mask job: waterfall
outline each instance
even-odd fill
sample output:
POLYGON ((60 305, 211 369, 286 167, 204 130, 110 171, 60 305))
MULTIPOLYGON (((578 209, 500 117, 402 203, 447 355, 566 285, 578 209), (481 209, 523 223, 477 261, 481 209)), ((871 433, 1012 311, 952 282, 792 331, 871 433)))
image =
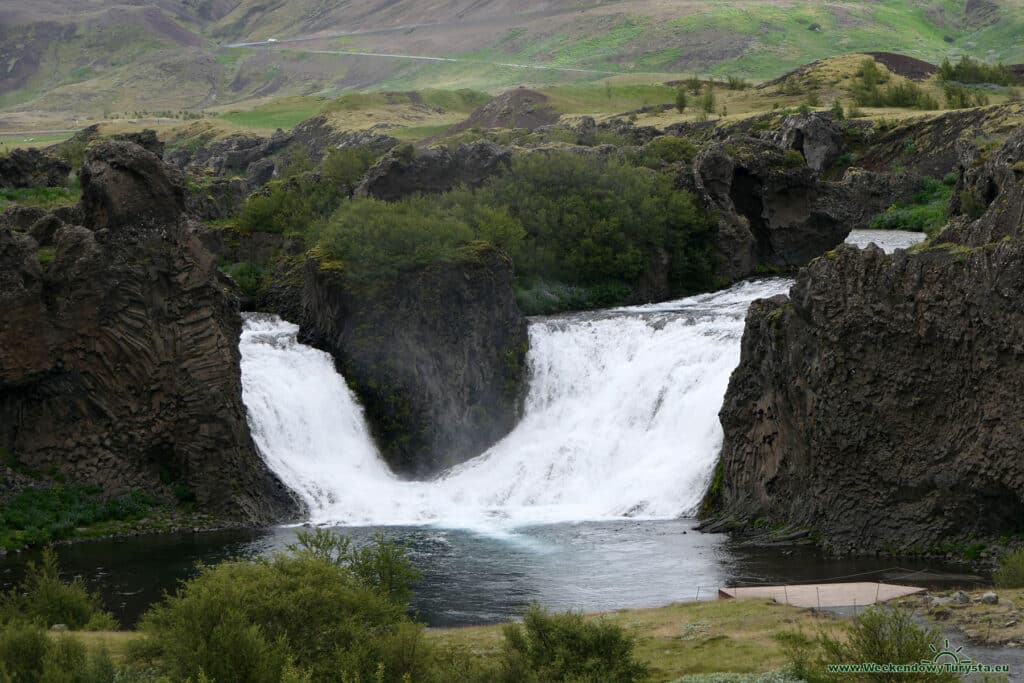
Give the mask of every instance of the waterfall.
POLYGON ((732 369, 737 365, 745 312, 752 300, 785 292, 791 283, 783 278, 743 283, 727 290, 663 304, 536 319, 530 323, 529 388, 520 425, 487 452, 426 482, 408 482, 395 477, 381 460, 368 433, 361 407, 335 368, 331 356, 296 341, 297 326, 266 315, 247 316, 241 342, 243 392, 254 440, 270 467, 309 504, 312 522, 346 525, 434 524, 467 528, 500 528, 526 524, 622 518, 663 519, 688 514, 698 505, 721 445, 722 435, 717 416, 732 369))

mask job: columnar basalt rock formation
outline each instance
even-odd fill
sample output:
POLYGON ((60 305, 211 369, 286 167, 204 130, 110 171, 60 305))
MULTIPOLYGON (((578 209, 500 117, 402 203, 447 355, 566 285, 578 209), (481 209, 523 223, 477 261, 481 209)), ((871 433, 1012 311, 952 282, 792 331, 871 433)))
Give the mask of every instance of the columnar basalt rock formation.
POLYGON ((902 552, 939 549, 973 537, 990 537, 1024 530, 1024 465, 1020 455, 1024 424, 1020 419, 1024 387, 1024 139, 1023 129, 987 160, 964 148, 958 202, 964 212, 927 248, 888 255, 873 247, 862 251, 847 245, 811 263, 799 276, 789 296, 754 303, 748 315, 740 365, 734 373, 721 414, 725 437, 719 474, 706 506, 717 527, 739 525, 758 519, 814 530, 825 545, 840 552, 881 549, 902 552))
POLYGON ((109 141, 94 146, 81 173, 84 225, 56 224, 53 262, 41 258, 36 238, 9 226, 0 227, 0 445, 28 469, 61 472, 74 481, 99 485, 112 495, 135 487, 161 494, 187 486, 201 509, 234 522, 267 522, 298 513, 290 495, 264 465, 250 438, 241 396, 238 342, 241 324, 234 288, 219 276, 212 257, 193 236, 184 214, 184 194, 180 174, 162 163, 155 154, 131 142, 109 141))

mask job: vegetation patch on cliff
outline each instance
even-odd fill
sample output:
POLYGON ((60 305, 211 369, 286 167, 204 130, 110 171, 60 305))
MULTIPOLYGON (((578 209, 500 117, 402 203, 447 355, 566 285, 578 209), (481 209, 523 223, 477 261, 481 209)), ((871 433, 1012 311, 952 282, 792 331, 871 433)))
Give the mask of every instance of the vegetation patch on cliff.
POLYGON ((913 204, 898 203, 890 207, 883 213, 875 217, 871 223, 871 229, 903 230, 926 233, 929 238, 936 236, 949 219, 949 205, 956 182, 956 174, 951 174, 941 181, 931 178, 925 178, 922 189, 914 198, 913 204))

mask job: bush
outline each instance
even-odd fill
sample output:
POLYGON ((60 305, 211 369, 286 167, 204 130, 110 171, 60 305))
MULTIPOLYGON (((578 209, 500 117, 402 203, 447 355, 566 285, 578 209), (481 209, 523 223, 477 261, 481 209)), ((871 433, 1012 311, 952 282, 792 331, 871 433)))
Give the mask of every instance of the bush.
POLYGON ((993 575, 995 585, 1000 588, 1024 588, 1024 550, 1016 550, 1005 555, 1000 558, 998 566, 993 575))
POLYGON ((485 205, 503 207, 525 227, 525 237, 515 256, 517 274, 586 287, 610 283, 624 283, 632 287, 647 269, 651 257, 660 250, 668 253, 671 262, 670 285, 675 292, 705 291, 714 285, 713 222, 698 208, 689 193, 675 190, 671 177, 643 168, 636 168, 619 161, 600 161, 568 153, 545 154, 528 155, 514 159, 511 172, 491 180, 477 195, 485 205))
POLYGON ((407 618, 408 579, 413 575, 404 557, 380 541, 368 550, 353 551, 347 542, 321 532, 302 536, 293 553, 255 561, 230 561, 204 570, 144 616, 139 627, 145 638, 134 650, 135 659, 147 662, 175 680, 198 676, 202 672, 216 680, 279 681, 292 665, 316 681, 349 680, 399 682, 428 668, 430 654, 422 641, 422 629, 407 618))
POLYGON ((923 232, 930 237, 935 236, 948 221, 949 204, 956 181, 956 176, 939 181, 931 178, 925 178, 923 189, 916 195, 912 204, 896 204, 890 207, 883 213, 872 219, 870 227, 874 229, 902 230, 923 232))
POLYGON ((791 169, 799 168, 805 165, 805 160, 802 154, 797 150, 790 149, 785 151, 783 162, 784 168, 791 169))
POLYGON ((697 147, 687 139, 671 136, 659 136, 650 141, 646 146, 643 153, 645 164, 649 165, 653 163, 662 164, 671 164, 681 162, 689 162, 694 159, 698 151, 697 147))
POLYGON ((686 93, 683 89, 679 89, 676 94, 674 103, 676 108, 679 113, 683 113, 687 106, 688 102, 686 93))
POLYGON ((321 164, 319 173, 302 172, 289 177, 288 172, 306 168, 306 164, 286 164, 281 173, 285 179, 272 181, 260 192, 250 197, 240 212, 237 225, 244 230, 277 233, 306 233, 316 221, 329 215, 351 195, 355 187, 379 155, 369 150, 354 148, 342 150, 331 150, 321 164))
POLYGON ((140 492, 134 492, 112 499, 104 499, 101 489, 95 487, 72 485, 57 485, 46 489, 31 489, 21 492, 0 509, 0 548, 17 549, 27 546, 40 546, 54 541, 74 537, 79 527, 111 522, 136 520, 146 516, 157 503, 153 498, 140 492))
POLYGON ((944 59, 938 68, 937 75, 940 81, 950 81, 962 83, 988 83, 1007 86, 1013 84, 1015 80, 1013 73, 1008 67, 1001 63, 993 65, 979 61, 965 55, 955 64, 951 63, 948 58, 944 59))
MULTIPOLYGON (((789 674, 808 682, 842 680, 848 676, 827 673, 826 664, 853 664, 866 662, 904 664, 913 664, 932 660, 934 656, 933 648, 939 644, 939 630, 923 628, 916 623, 910 610, 880 606, 869 608, 844 624, 844 632, 840 639, 824 633, 813 639, 799 632, 787 631, 776 635, 789 662, 789 674)), ((892 681, 954 681, 958 678, 952 674, 877 673, 864 675, 863 680, 892 681)))
POLYGON ((943 88, 943 91, 948 109, 964 109, 966 108, 988 106, 989 102, 988 96, 984 93, 979 91, 975 91, 959 85, 950 83, 946 83, 943 88))
POLYGON ((585 620, 582 615, 571 613, 553 615, 534 605, 526 614, 522 625, 512 624, 505 627, 502 657, 503 680, 509 683, 543 683, 569 681, 576 683, 629 683, 643 679, 647 673, 646 666, 635 659, 633 653, 634 641, 620 626, 608 622, 585 620))
POLYGON ((884 88, 880 86, 889 80, 889 76, 880 69, 872 58, 866 58, 862 63, 856 80, 851 87, 851 93, 855 101, 862 106, 912 108, 924 110, 934 110, 939 108, 938 101, 917 84, 906 80, 887 84, 884 88))
POLYGON ((106 649, 102 648, 89 652, 80 640, 66 633, 52 640, 46 630, 40 626, 18 622, 0 629, 0 681, 7 683, 114 683, 116 675, 115 668, 106 649))
MULTIPOLYGON (((319 230, 318 246, 325 255, 341 262, 346 273, 356 279, 390 278, 409 268, 437 263, 454 261, 467 254, 465 247, 482 235, 481 224, 470 225, 457 209, 444 205, 435 197, 414 196, 395 202, 386 202, 370 198, 357 198, 345 203, 319 230)), ((510 232, 516 232, 509 224, 511 220, 499 213, 494 218, 503 222, 510 232)))
POLYGON ((77 578, 68 584, 61 580, 57 556, 52 549, 48 548, 43 551, 39 564, 31 560, 27 565, 26 574, 21 584, 0 597, 0 623, 22 621, 47 628, 55 624, 64 624, 72 629, 105 630, 117 628, 117 622, 108 612, 104 611, 99 596, 88 592, 83 582, 77 578))

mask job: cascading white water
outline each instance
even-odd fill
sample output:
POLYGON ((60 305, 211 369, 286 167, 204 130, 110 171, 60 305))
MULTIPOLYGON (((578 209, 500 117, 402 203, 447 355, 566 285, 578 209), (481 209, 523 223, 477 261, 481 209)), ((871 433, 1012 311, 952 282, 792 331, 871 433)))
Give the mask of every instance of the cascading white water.
MULTIPOLYGON (((312 522, 345 525, 433 524, 493 531, 524 524, 621 518, 660 519, 677 517, 693 510, 702 495, 723 438, 717 417, 731 372, 736 366, 746 310, 752 300, 786 292, 792 282, 778 278, 744 283, 727 290, 662 304, 534 320, 530 326, 530 387, 521 424, 486 453, 427 482, 407 482, 395 477, 380 459, 355 398, 336 371, 329 355, 296 342, 297 326, 265 315, 248 316, 241 341, 243 393, 254 438, 269 466, 309 504, 312 522)), ((874 241, 887 248, 918 240, 913 234, 853 233, 851 243, 874 241)))
POLYGON ((751 300, 784 292, 790 284, 784 279, 744 283, 725 291, 658 305, 534 320, 530 326, 531 349, 528 358, 531 380, 522 421, 509 435, 484 454, 428 482, 405 482, 391 474, 376 452, 356 400, 334 368, 331 356, 296 342, 297 326, 270 316, 248 316, 241 341, 243 393, 254 438, 270 467, 308 502, 313 523, 364 524, 434 524, 474 528, 514 526, 531 523, 605 519, 627 516, 646 519, 674 518, 697 505, 722 441, 717 415, 731 371, 737 362, 745 312, 751 300))

